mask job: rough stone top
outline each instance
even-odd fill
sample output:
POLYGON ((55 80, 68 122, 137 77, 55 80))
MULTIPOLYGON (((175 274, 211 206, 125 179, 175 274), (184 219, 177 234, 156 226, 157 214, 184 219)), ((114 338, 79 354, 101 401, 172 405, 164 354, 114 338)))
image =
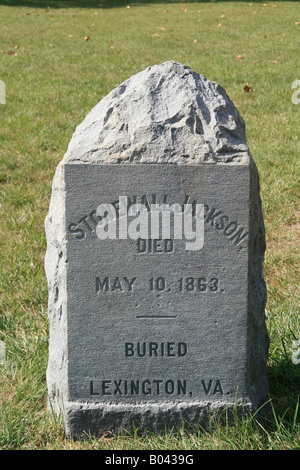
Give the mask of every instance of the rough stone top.
POLYGON ((186 66, 174 61, 169 61, 159 65, 154 65, 131 77, 111 92, 94 107, 75 131, 63 160, 64 163, 162 163, 195 164, 204 162, 234 164, 248 164, 252 160, 246 143, 244 121, 222 87, 190 69, 186 66))

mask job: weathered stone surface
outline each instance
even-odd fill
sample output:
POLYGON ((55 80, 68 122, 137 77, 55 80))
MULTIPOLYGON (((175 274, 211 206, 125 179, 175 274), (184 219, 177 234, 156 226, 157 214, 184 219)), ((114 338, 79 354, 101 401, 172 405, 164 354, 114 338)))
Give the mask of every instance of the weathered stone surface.
POLYGON ((98 435, 108 430, 128 428, 132 422, 154 431, 169 426, 179 427, 185 420, 206 422, 209 414, 236 406, 256 409, 266 399, 267 385, 265 369, 268 346, 264 315, 266 292, 263 274, 265 240, 257 170, 246 143, 243 120, 223 89, 187 67, 174 61, 147 69, 126 81, 99 103, 76 129, 67 151, 55 174, 49 213, 46 219, 47 250, 45 264, 49 290, 50 345, 47 375, 49 402, 54 413, 62 413, 67 434, 75 436, 85 431, 98 435), (184 240, 153 242, 149 253, 137 240, 101 240, 96 236, 97 216, 96 211, 99 204, 116 202, 121 195, 142 202, 197 203, 205 205, 205 232, 203 249, 187 252, 184 240))
POLYGON ((132 162, 147 163, 177 163, 192 164, 203 162, 249 163, 250 158, 245 139, 243 120, 221 86, 194 72, 190 69, 178 63, 170 61, 158 66, 150 67, 129 79, 109 94, 93 109, 76 129, 64 160, 65 162, 112 163, 128 163, 132 162))

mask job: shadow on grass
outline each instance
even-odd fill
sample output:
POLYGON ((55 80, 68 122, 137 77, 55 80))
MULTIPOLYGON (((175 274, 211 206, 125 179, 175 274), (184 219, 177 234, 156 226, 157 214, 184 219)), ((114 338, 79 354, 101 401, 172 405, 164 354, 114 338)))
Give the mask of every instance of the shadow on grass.
MULTIPOLYGON (((300 421, 300 365, 293 364, 290 358, 285 358, 273 366, 268 366, 267 371, 269 383, 269 397, 265 403, 261 403, 260 408, 255 411, 250 411, 248 408, 236 407, 232 409, 221 408, 219 413, 214 416, 206 415, 202 418, 197 418, 191 423, 187 418, 179 434, 175 422, 173 428, 165 424, 165 431, 161 430, 158 434, 152 430, 143 428, 138 422, 132 423, 132 427, 127 430, 127 435, 133 438, 140 436, 166 436, 170 436, 174 433, 180 436, 184 429, 189 434, 202 435, 210 433, 223 428, 236 426, 237 432, 244 432, 251 441, 251 431, 262 431, 261 436, 265 436, 267 440, 274 435, 274 441, 271 445, 276 445, 275 433, 285 439, 289 439, 293 444, 293 435, 298 432, 300 421)), ((220 437, 227 434, 221 432, 220 437)))
MULTIPOLYGON (((268 367, 267 371, 269 383, 269 393, 274 405, 275 410, 281 412, 288 409, 292 410, 299 399, 300 395, 300 364, 294 365, 290 358, 285 358, 276 364, 268 367)), ((300 421, 300 416, 298 418, 300 421)))
MULTIPOLYGON (((91 8, 95 9, 102 8, 111 8, 124 7, 128 5, 133 6, 168 4, 184 4, 184 0, 0 0, 0 5, 16 7, 39 8, 45 8, 43 9, 51 8, 55 9, 64 8, 91 8)), ((199 0, 195 3, 224 3, 224 2, 217 0, 199 0)), ((249 0, 248 3, 263 3, 267 0, 249 0)), ((225 0, 235 3, 241 2, 242 3, 247 3, 247 0, 225 0)), ((290 1, 297 2, 300 0, 279 0, 282 1, 290 1)))

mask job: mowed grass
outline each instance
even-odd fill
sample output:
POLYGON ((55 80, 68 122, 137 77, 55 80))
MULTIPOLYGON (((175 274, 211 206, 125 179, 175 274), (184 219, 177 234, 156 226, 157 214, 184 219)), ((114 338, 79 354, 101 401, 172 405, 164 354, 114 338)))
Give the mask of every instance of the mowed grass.
POLYGON ((6 105, 0 105, 0 193, 1 293, 0 338, 6 346, 6 361, 0 368, 0 449, 300 449, 299 415, 300 367, 292 361, 296 340, 300 340, 299 311, 299 130, 300 104, 292 103, 292 83, 299 78, 300 6, 297 2, 137 2, 100 2, 91 2, 92 8, 75 8, 76 2, 24 2, 0 2, 0 79, 6 83, 6 105), (149 66, 172 59, 184 63, 224 87, 246 121, 248 145, 259 169, 267 239, 265 271, 268 293, 266 317, 270 338, 268 369, 270 398, 267 414, 261 422, 254 417, 236 418, 234 424, 222 426, 216 421, 208 431, 198 430, 139 437, 137 433, 93 439, 88 437, 79 441, 66 440, 60 423, 51 421, 47 411, 47 393, 45 376, 48 347, 47 288, 44 269, 45 241, 44 220, 48 210, 53 175, 57 164, 62 159, 75 128, 94 105, 125 79, 149 66), (252 88, 248 94, 244 90, 245 85, 252 88))

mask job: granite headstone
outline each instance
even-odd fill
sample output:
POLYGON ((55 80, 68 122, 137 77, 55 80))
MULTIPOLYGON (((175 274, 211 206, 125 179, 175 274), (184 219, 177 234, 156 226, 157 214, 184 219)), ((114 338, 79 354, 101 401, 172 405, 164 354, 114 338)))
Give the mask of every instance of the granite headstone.
POLYGON ((223 88, 179 63, 172 61, 150 67, 127 80, 103 99, 76 129, 65 155, 55 172, 49 213, 46 219, 47 250, 45 263, 49 293, 50 342, 47 375, 49 402, 53 414, 62 414, 67 436, 77 436, 85 432, 100 436, 104 431, 119 431, 134 424, 141 429, 155 431, 169 427, 178 428, 185 422, 206 424, 209 415, 234 408, 256 410, 266 399, 268 387, 266 376, 268 341, 264 315, 266 291, 263 273, 265 238, 257 170, 246 143, 244 122, 223 88), (175 211, 169 215, 170 229, 163 230, 162 212, 158 212, 159 230, 150 224, 154 208, 168 206, 178 208, 179 221, 184 221, 185 208, 189 209, 191 227, 183 226, 175 237, 175 211))

